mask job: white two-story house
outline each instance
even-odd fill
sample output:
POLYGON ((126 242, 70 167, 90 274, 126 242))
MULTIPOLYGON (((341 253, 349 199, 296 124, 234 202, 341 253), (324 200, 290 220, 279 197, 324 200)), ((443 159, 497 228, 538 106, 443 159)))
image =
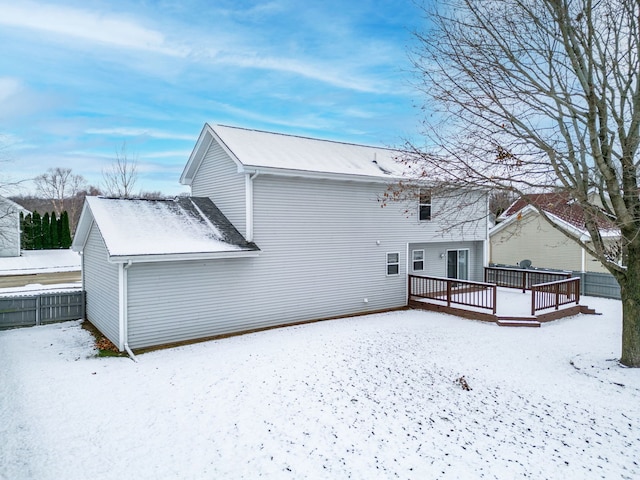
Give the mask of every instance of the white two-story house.
POLYGON ((390 185, 401 179, 400 151, 224 126, 205 124, 179 181, 191 188, 191 197, 162 201, 89 198, 84 207, 72 248, 83 253, 83 279, 87 297, 87 318, 121 349, 135 349, 302 322, 401 308, 407 304, 407 274, 481 280, 486 261, 488 204, 485 192, 468 192, 451 214, 444 214, 444 204, 425 179, 413 199, 401 203, 381 202, 390 185))

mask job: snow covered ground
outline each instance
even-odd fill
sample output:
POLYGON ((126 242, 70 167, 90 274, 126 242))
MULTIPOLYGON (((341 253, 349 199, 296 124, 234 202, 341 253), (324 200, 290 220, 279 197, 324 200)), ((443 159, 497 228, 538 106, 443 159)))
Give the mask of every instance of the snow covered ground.
POLYGON ((68 249, 61 249, 57 250, 23 250, 21 257, 0 257, 0 275, 23 275, 35 273, 66 272, 69 271, 79 271, 81 267, 81 259, 79 254, 68 249))
POLYGON ((577 316, 553 322, 536 329, 502 327, 431 312, 406 311, 307 324, 138 355, 139 364, 127 358, 96 358, 91 336, 75 322, 0 332, 0 479, 22 479, 201 478, 352 479, 513 478, 555 479, 640 478, 640 370, 620 368, 615 359, 620 355, 620 301, 586 298, 585 303, 603 313, 599 316, 577 316), (472 390, 463 389, 458 379, 464 376, 472 390))

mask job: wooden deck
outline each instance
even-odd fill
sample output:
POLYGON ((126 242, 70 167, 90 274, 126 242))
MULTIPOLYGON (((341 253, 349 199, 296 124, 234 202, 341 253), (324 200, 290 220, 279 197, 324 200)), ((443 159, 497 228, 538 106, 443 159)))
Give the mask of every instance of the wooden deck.
MULTIPOLYGON (((560 288, 556 290, 554 303, 544 303, 540 306, 532 307, 532 290, 524 291, 511 288, 498 287, 494 284, 474 282, 453 282, 448 279, 440 279, 410 276, 408 306, 415 308, 451 314, 465 318, 492 322, 501 326, 538 327, 543 323, 578 314, 596 314, 594 310, 579 304, 579 295, 574 291, 576 286, 566 287, 567 279, 557 281, 560 288), (482 295, 469 293, 478 290, 483 290, 487 293, 482 295), (443 282, 449 282, 445 289, 443 282)), ((544 293, 543 301, 547 302, 548 294, 544 293)))

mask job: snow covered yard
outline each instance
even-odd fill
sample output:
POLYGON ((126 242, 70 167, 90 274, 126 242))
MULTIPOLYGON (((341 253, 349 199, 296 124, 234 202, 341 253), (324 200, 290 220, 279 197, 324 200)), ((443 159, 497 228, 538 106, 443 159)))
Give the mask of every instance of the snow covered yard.
POLYGON ((75 322, 0 332, 0 479, 209 478, 355 478, 466 478, 636 478, 640 477, 640 370, 619 368, 620 301, 589 298, 584 301, 605 315, 570 317, 535 329, 505 328, 431 312, 407 311, 307 324, 139 355, 139 364, 125 358, 95 358, 92 337, 75 322), (473 390, 465 391, 457 380, 463 375, 473 390))

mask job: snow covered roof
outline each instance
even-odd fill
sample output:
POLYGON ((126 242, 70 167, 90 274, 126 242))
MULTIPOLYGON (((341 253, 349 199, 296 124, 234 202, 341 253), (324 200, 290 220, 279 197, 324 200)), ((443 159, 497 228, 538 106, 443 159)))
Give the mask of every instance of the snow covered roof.
POLYGON ((403 152, 387 148, 354 144, 227 126, 205 124, 201 134, 180 179, 181 184, 191 184, 200 164, 212 142, 216 141, 237 164, 239 172, 259 172, 306 176, 329 175, 347 176, 378 181, 400 177, 402 173, 402 165, 397 161, 403 157, 403 152))
POLYGON ((21 212, 26 215, 32 213, 17 203, 5 197, 0 196, 0 208, 8 210, 4 211, 14 211, 21 212))
POLYGON ((246 241, 243 237, 213 203, 209 198, 179 197, 167 200, 121 199, 98 197, 87 197, 83 209, 72 247, 76 251, 84 250, 91 226, 95 223, 103 239, 111 261, 163 261, 175 259, 216 258, 234 256, 255 256, 259 250, 255 244, 246 241))
MULTIPOLYGON (((503 221, 492 228, 492 233, 499 231, 512 222, 530 212, 536 212, 536 208, 544 211, 548 218, 559 226, 579 237, 589 238, 589 234, 585 226, 584 210, 578 203, 572 200, 567 193, 543 193, 527 195, 518 199, 498 217, 503 221)), ((619 236, 619 231, 615 226, 603 213, 598 219, 598 225, 602 236, 614 237, 619 236)))

